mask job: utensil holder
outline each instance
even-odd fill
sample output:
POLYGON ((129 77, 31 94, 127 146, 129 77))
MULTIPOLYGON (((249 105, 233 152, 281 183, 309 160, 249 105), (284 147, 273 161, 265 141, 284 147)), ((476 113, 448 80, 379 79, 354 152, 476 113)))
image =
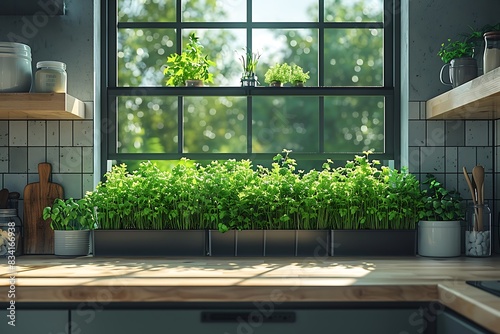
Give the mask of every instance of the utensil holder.
POLYGON ((466 216, 465 241, 465 255, 472 257, 486 257, 491 255, 491 242, 492 238, 491 231, 491 211, 487 204, 480 205, 472 205, 468 206, 466 216))

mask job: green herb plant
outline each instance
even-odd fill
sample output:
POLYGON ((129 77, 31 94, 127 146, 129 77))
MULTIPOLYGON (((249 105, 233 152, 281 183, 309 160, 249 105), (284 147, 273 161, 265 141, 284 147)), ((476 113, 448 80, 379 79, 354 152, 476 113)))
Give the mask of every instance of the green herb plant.
POLYGON ((167 58, 167 62, 164 71, 164 75, 168 78, 166 82, 167 86, 185 86, 186 80, 201 80, 207 83, 213 83, 213 74, 208 70, 216 64, 208 59, 208 55, 204 55, 203 50, 203 46, 199 41, 199 36, 198 38, 194 32, 189 34, 189 40, 184 50, 180 54, 176 53, 172 54, 167 58))
POLYGON ((291 66, 286 63, 279 63, 272 66, 266 71, 264 81, 269 84, 276 83, 280 83, 283 85, 291 81, 291 66))
POLYGON ((245 54, 241 55, 237 55, 242 65, 243 71, 243 78, 247 78, 255 75, 257 65, 261 56, 262 55, 258 52, 254 52, 248 51, 248 53, 244 47, 245 54))
POLYGON ((463 220, 465 212, 464 210, 462 198, 458 192, 454 190, 452 191, 448 190, 437 180, 435 176, 431 174, 427 174, 426 180, 422 184, 428 188, 423 190, 423 208, 421 218, 422 220, 435 221, 450 221, 463 220))
POLYGON ((53 230, 82 230, 93 229, 95 226, 95 218, 94 209, 88 197, 85 197, 79 200, 75 200, 71 198, 65 200, 57 198, 52 205, 44 208, 43 211, 42 216, 44 220, 50 219, 50 225, 53 230))
POLYGON ((298 66, 300 65, 293 64, 291 66, 291 72, 290 81, 295 84, 300 83, 304 83, 310 78, 309 76, 309 72, 304 72, 302 67, 298 66))
POLYGON ((474 46, 475 46, 473 42, 469 40, 462 40, 452 41, 448 38, 447 43, 442 43, 439 51, 437 54, 445 64, 451 62, 451 60, 464 57, 474 57, 474 46))

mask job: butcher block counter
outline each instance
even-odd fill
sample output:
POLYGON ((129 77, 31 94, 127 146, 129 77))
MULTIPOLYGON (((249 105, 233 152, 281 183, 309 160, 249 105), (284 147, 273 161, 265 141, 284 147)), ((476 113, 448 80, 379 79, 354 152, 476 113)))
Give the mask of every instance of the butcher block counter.
POLYGON ((500 259, 498 255, 487 258, 468 258, 464 257, 445 259, 414 257, 350 258, 327 257, 319 259, 303 258, 125 258, 85 257, 66 259, 43 255, 37 256, 18 256, 15 268, 10 268, 4 259, 0 266, 0 303, 8 303, 9 277, 15 276, 15 304, 30 303, 74 303, 105 298, 108 303, 160 302, 171 303, 206 302, 254 302, 265 301, 298 302, 426 302, 444 305, 493 332, 500 333, 500 297, 466 284, 465 280, 500 280, 500 259))

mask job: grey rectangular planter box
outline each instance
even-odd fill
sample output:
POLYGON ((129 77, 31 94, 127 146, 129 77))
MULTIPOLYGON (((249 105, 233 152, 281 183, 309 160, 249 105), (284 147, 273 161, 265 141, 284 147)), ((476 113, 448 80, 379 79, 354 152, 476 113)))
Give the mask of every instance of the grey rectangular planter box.
POLYGON ((95 230, 93 235, 94 249, 94 256, 206 256, 206 231, 202 230, 95 230))
POLYGON ((230 257, 235 256, 236 248, 236 235, 237 231, 232 230, 222 233, 217 230, 208 230, 208 255, 211 256, 230 257))
POLYGON ((319 258, 330 255, 330 244, 331 234, 329 230, 258 230, 230 231, 223 233, 216 230, 210 230, 208 243, 209 247, 208 255, 213 256, 258 256, 281 257, 294 257, 294 256, 319 258))
POLYGON ((332 256, 415 256, 417 243, 417 230, 332 230, 332 245, 333 249, 332 256))

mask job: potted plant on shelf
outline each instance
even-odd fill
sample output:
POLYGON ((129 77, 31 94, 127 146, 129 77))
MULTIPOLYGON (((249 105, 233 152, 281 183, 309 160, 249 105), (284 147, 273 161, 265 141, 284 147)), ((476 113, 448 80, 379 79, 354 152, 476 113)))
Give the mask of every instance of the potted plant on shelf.
POLYGON ((261 56, 260 52, 253 52, 249 51, 243 55, 239 55, 239 59, 241 62, 243 69, 243 73, 240 81, 243 87, 254 87, 258 85, 258 79, 256 75, 256 68, 258 63, 261 56))
POLYGON ((299 66, 295 64, 291 64, 291 75, 290 80, 294 86, 299 87, 303 87, 305 82, 310 78, 309 76, 309 72, 304 72, 302 67, 299 66))
POLYGON ((266 71, 265 76, 265 82, 269 84, 270 86, 275 87, 280 87, 286 83, 290 82, 291 70, 291 66, 286 63, 279 63, 272 66, 266 71))
POLYGON ((210 67, 215 65, 215 63, 208 59, 208 55, 204 55, 203 50, 203 46, 199 41, 199 36, 198 38, 194 32, 189 35, 189 40, 185 48, 180 54, 176 53, 172 54, 167 58, 167 62, 164 71, 164 75, 168 78, 166 82, 167 86, 203 86, 204 83, 213 83, 213 74, 209 71, 210 67))
POLYGON ((94 209, 87 196, 79 200, 74 200, 73 198, 65 199, 56 199, 52 205, 43 209, 43 219, 50 221, 50 226, 54 231, 54 254, 58 256, 79 256, 88 255, 89 249, 90 231, 94 229, 95 225, 95 220, 94 209))
POLYGON ((468 40, 462 40, 452 41, 448 38, 447 43, 442 43, 438 55, 445 64, 442 67, 440 73, 440 79, 443 84, 453 86, 451 87, 456 87, 477 77, 478 69, 476 59, 473 58, 474 54, 474 43, 468 40), (446 82, 443 76, 445 69, 448 68, 450 82, 446 82))
POLYGON ((418 254, 422 256, 437 257, 453 257, 460 256, 461 252, 461 222, 464 218, 465 212, 460 194, 456 191, 447 190, 432 174, 428 174, 426 179, 423 184, 428 187, 422 191, 423 196, 422 199, 423 205, 421 219, 418 223, 418 254))

